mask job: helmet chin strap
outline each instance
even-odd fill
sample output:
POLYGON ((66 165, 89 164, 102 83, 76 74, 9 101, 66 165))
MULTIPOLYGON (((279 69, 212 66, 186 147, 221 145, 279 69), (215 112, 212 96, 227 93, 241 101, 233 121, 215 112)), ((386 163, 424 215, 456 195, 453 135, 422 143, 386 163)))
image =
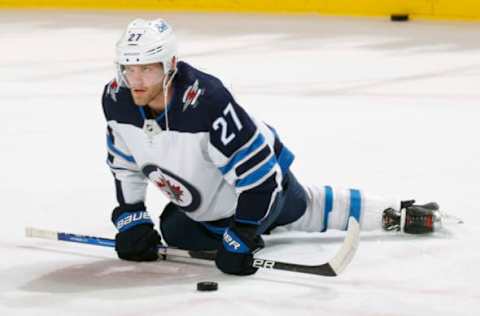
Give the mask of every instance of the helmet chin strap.
POLYGON ((176 66, 175 68, 169 71, 167 75, 163 78, 163 84, 162 82, 164 94, 165 113, 166 127, 167 132, 169 129, 168 110, 168 98, 169 88, 177 71, 176 66))

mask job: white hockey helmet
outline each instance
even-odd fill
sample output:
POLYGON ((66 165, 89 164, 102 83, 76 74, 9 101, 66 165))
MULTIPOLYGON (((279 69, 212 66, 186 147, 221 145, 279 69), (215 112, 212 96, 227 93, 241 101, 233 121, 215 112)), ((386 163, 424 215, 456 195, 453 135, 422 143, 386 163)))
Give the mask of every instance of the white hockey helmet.
POLYGON ((173 57, 177 57, 177 42, 172 28, 167 22, 162 19, 148 20, 140 19, 136 19, 130 22, 125 31, 116 45, 116 62, 120 76, 124 65, 138 65, 156 63, 162 63, 166 74, 173 70, 173 65, 172 61, 173 57))

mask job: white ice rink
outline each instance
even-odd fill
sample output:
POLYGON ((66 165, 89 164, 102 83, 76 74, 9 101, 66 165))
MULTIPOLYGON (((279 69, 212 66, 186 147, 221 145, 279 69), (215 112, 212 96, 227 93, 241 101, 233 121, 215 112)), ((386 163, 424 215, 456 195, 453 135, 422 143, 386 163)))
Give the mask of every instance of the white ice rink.
MULTIPOLYGON (((200 315, 205 316, 224 315, 425 316, 471 316, 480 314, 480 24, 444 22, 391 23, 385 19, 241 15, 175 14, 43 11, 39 12, 0 11, 0 146, 1 150, 0 201, 0 315, 200 315), (373 193, 424 202, 436 199, 443 209, 464 218, 465 225, 452 224, 434 235, 417 237, 377 232, 363 234, 358 253, 344 274, 334 279, 277 271, 260 271, 252 277, 235 277, 222 274, 211 264, 164 262, 138 264, 119 261, 112 249, 25 238, 23 229, 28 226, 110 237, 116 233, 109 219, 115 203, 112 178, 105 163, 105 124, 99 100, 104 84, 113 77, 114 44, 128 21, 136 17, 158 17, 166 17, 176 28, 180 42, 181 59, 222 78, 242 106, 276 127, 285 143, 297 154, 293 169, 302 182, 357 187, 373 193), (219 292, 196 293, 195 284, 203 280, 219 281, 219 292)), ((330 257, 341 244, 342 236, 332 231, 324 234, 282 233, 267 238, 268 247, 257 256, 303 263, 319 263, 330 257)), ((165 202, 157 191, 150 190, 148 204, 151 214, 157 217, 165 202)))

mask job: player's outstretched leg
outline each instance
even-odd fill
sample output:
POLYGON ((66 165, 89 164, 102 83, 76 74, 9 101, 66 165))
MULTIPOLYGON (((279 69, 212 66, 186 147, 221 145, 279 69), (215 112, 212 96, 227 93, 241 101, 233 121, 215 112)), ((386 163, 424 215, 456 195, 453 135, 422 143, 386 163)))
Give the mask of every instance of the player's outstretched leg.
POLYGON ((391 231, 400 231, 411 234, 419 234, 430 233, 438 229, 441 224, 441 218, 439 210, 439 204, 432 202, 422 205, 416 205, 415 200, 401 201, 400 211, 393 208, 388 208, 383 211, 382 218, 382 226, 384 230, 391 231))
POLYGON ((307 207, 305 213, 298 219, 294 222, 286 226, 288 229, 293 230, 315 232, 322 232, 328 229, 345 230, 347 229, 348 220, 350 216, 355 217, 360 224, 362 230, 377 230, 382 228, 382 211, 388 208, 399 209, 400 203, 397 199, 378 197, 364 194, 362 191, 355 189, 334 188, 330 186, 319 187, 315 186, 304 186, 307 196, 307 207))
POLYGON ((328 229, 346 230, 349 216, 354 216, 360 224, 362 230, 378 230, 382 227, 386 230, 396 230, 408 233, 425 233, 433 231, 433 227, 439 223, 438 206, 435 202, 423 205, 415 205, 413 201, 400 201, 396 199, 373 196, 356 189, 349 189, 335 188, 328 186, 321 187, 311 186, 304 186, 307 194, 307 207, 305 213, 294 222, 286 226, 290 230, 317 232, 322 232, 328 229))

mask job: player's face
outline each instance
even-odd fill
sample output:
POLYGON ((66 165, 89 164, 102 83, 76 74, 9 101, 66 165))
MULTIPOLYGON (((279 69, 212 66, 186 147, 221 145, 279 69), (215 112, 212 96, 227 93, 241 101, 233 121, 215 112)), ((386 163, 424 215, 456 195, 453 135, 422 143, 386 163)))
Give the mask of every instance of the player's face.
POLYGON ((146 105, 162 93, 163 89, 162 83, 164 76, 163 66, 159 63, 154 64, 138 65, 125 65, 123 72, 131 91, 135 104, 142 106, 146 105))

